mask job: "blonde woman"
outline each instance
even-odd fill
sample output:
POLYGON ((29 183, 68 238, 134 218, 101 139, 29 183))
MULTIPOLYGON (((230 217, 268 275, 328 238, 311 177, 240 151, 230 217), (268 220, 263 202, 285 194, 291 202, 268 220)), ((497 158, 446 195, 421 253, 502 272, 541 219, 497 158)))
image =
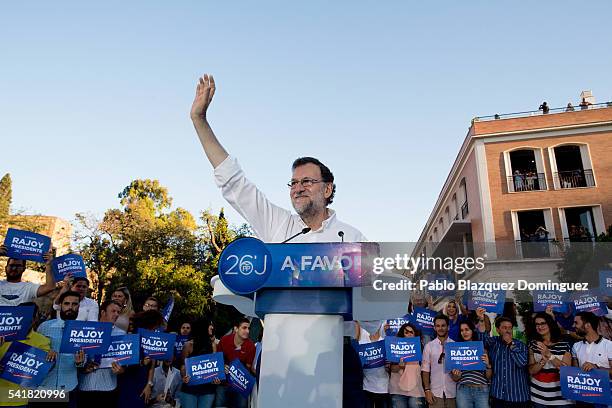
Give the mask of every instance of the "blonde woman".
POLYGON ((127 287, 119 287, 112 292, 111 299, 118 303, 122 306, 122 310, 119 316, 116 321, 115 326, 127 332, 129 327, 130 318, 134 315, 134 312, 130 293, 127 287))

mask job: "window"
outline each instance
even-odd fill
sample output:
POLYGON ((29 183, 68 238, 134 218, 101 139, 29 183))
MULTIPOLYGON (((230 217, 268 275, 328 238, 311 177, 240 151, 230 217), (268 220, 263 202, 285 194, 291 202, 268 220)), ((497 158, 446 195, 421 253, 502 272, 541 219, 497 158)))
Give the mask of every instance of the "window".
POLYGON ((520 258, 545 258, 557 255, 557 249, 553 242, 555 237, 552 217, 550 209, 536 209, 532 210, 524 210, 512 212, 517 254, 520 258))
POLYGON ((522 148, 512 151, 504 152, 504 156, 508 186, 508 191, 512 192, 531 191, 546 190, 546 178, 543 165, 541 149, 527 148, 522 148))
POLYGON ((579 188, 594 187, 595 183, 588 145, 584 144, 572 144, 568 145, 562 145, 553 147, 549 149, 549 155, 552 167, 554 184, 556 189, 562 189, 579 188))
POLYGON ((460 197, 463 201, 462 205, 461 206, 461 219, 465 219, 469 213, 469 211, 467 197, 466 181, 464 177, 460 183, 459 189, 460 193, 460 197))

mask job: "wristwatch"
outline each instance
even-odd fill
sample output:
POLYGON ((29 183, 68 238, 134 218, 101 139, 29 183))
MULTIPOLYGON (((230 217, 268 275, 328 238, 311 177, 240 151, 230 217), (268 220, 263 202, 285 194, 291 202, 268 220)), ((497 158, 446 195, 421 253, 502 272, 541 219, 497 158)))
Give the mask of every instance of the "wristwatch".
POLYGON ((154 383, 152 381, 148 381, 147 385, 150 385, 148 386, 153 387, 154 383))

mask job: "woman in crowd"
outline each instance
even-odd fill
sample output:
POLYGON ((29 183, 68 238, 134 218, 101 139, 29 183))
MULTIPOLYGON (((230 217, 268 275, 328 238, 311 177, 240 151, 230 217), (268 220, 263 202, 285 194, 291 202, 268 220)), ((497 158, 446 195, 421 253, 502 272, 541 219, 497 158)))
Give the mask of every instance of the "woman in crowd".
POLYGON ((180 398, 181 406, 187 408, 212 408, 215 400, 216 387, 221 381, 215 380, 213 384, 189 385, 190 377, 186 375, 186 371, 184 362, 186 358, 206 354, 210 354, 216 352, 216 345, 209 335, 209 320, 204 320, 194 324, 192 334, 192 339, 185 344, 182 354, 181 375, 183 379, 183 384, 179 398, 180 398))
POLYGON ((127 332, 129 327, 130 319, 133 316, 134 312, 131 298, 130 293, 127 287, 119 287, 112 292, 111 299, 121 305, 122 309, 121 313, 117 319, 115 326, 127 332))
MULTIPOLYGON (((389 394, 391 394, 391 404, 392 408, 425 408, 426 404, 425 395, 422 384, 422 380, 419 362, 411 362, 405 363, 401 362, 398 364, 390 364, 389 394)), ((411 323, 404 323, 397 332, 397 337, 405 338, 406 337, 421 337, 421 332, 411 323)))
MULTIPOLYGON (((370 408, 387 408, 389 395, 388 393, 389 381, 389 374, 384 366, 379 367, 363 369, 363 388, 366 398, 366 406, 370 408)), ((370 322, 369 328, 372 332, 372 334, 362 327, 360 323, 355 320, 356 328, 356 341, 360 344, 367 344, 378 341, 385 337, 381 334, 384 325, 376 323, 376 330, 370 322)))
MULTIPOLYGON (((451 371, 451 376, 458 384, 456 394, 456 404, 457 408, 489 408, 489 385, 492 375, 492 368, 486 350, 482 358, 487 370, 468 370, 462 371, 455 369, 451 371)), ((459 332, 459 342, 472 341, 480 341, 480 336, 471 320, 467 320, 460 323, 459 332)), ((478 309, 480 319, 484 314, 484 310, 478 309)))
POLYGON ((570 401, 563 399, 561 392, 559 368, 563 366, 571 366, 571 349, 569 343, 561 339, 560 329, 550 314, 544 312, 540 312, 535 315, 534 320, 533 340, 529 342, 529 372, 531 376, 531 399, 535 408, 547 406, 566 406, 573 405, 570 401))
MULTIPOLYGON (((155 365, 155 361, 142 355, 140 365, 132 365, 125 367, 125 371, 122 375, 118 376, 119 402, 119 408, 144 408, 150 400, 152 390, 155 365)), ((164 320, 160 312, 153 310, 134 314, 130 320, 130 332, 137 334, 139 329, 155 330, 163 326, 164 320)))

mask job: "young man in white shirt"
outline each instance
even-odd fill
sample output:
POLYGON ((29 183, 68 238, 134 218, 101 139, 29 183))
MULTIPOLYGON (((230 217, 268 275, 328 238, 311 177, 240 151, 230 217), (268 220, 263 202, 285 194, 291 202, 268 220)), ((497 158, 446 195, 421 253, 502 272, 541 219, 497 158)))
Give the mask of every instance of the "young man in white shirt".
POLYGON ((60 305, 58 303, 59 296, 69 290, 79 293, 80 297, 79 312, 76 320, 85 321, 98 321, 99 307, 96 301, 86 296, 89 291, 89 279, 82 277, 75 277, 70 285, 65 282, 60 292, 56 298, 53 305, 54 310, 59 314, 60 305))
MULTIPOLYGON (((5 268, 6 280, 0 281, 0 306, 17 306, 22 303, 30 302, 34 301, 37 297, 44 296, 55 289, 55 283, 51 267, 51 262, 53 259, 53 252, 51 251, 43 255, 46 262, 46 279, 45 283, 41 285, 36 283, 22 281, 22 275, 26 269, 27 263, 25 260, 8 258, 5 268)), ((5 245, 0 245, 0 256, 6 256, 7 251, 5 245)))
POLYGON ((425 345, 422 358, 422 380, 426 398, 430 408, 455 408, 456 384, 450 375, 444 368, 445 356, 445 352, 444 347, 447 342, 454 342, 448 337, 449 331, 449 318, 445 315, 439 314, 434 319, 434 327, 437 337, 425 345))

